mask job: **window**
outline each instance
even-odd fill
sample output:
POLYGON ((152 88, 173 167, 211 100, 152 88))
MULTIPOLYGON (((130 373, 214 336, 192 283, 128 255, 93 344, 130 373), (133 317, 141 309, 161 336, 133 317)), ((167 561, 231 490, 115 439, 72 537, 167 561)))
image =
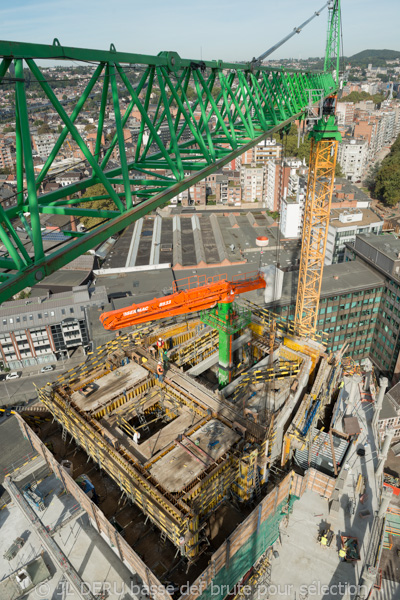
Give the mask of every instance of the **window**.
POLYGON ((70 308, 70 313, 73 314, 74 312, 74 308, 70 308))
POLYGON ((45 312, 44 314, 44 318, 48 318, 48 312, 45 312))
POLYGON ((13 324, 14 320, 15 319, 11 318, 9 320, 10 324, 13 324))
POLYGON ((26 322, 27 321, 27 317, 25 316, 23 316, 23 321, 26 322))
POLYGON ((20 317, 18 317, 20 316, 16 317, 16 322, 19 323, 20 321, 20 317))
POLYGON ((55 316, 55 312, 53 311, 51 311, 50 314, 51 317, 54 317, 55 316))
POLYGON ((63 315, 67 314, 66 313, 65 309, 63 309, 61 310, 62 314, 63 315))
POLYGON ((29 320, 33 320, 33 315, 29 315, 29 320))
POLYGON ((42 318, 42 314, 40 312, 38 315, 39 320, 40 319, 42 318))

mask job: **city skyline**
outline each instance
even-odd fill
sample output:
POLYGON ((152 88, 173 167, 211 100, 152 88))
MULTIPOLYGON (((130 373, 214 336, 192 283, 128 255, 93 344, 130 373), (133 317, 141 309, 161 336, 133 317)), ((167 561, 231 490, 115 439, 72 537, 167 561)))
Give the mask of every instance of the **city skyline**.
MULTIPOLYGON (((245 61, 257 56, 284 37, 321 8, 321 1, 309 0, 299 3, 295 0, 283 0, 277 5, 271 2, 253 2, 250 10, 244 10, 243 5, 236 1, 232 3, 220 2, 216 4, 206 0, 200 5, 190 5, 189 10, 182 0, 175 0, 173 7, 155 0, 150 7, 141 3, 119 0, 119 10, 110 11, 110 5, 103 0, 87 0, 83 3, 72 0, 61 0, 57 3, 45 2, 35 3, 30 0, 16 0, 11 7, 0 9, 1 35, 4 40, 50 44, 56 36, 64 46, 88 47, 105 49, 113 42, 117 50, 143 54, 156 54, 163 50, 175 50, 183 57, 208 60, 215 59, 245 61)), ((399 50, 396 13, 400 17, 399 3, 394 0, 384 0, 382 9, 377 15, 376 4, 371 1, 352 0, 343 2, 342 11, 343 15, 344 55, 349 56, 369 48, 399 50)), ((323 55, 325 44, 328 12, 324 10, 319 17, 272 55, 271 59, 290 58, 301 59, 323 55)))

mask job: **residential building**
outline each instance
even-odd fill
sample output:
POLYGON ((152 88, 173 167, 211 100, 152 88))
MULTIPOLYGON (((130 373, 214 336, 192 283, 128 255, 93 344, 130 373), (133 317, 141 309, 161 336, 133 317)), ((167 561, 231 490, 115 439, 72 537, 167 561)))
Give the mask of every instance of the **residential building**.
POLYGON ((335 209, 331 210, 326 249, 325 260, 326 265, 343 262, 345 254, 346 244, 354 242, 357 235, 364 233, 379 233, 382 231, 384 222, 370 209, 349 208, 344 210, 335 209))
POLYGON ((332 209, 361 208, 370 208, 371 200, 365 193, 356 186, 344 178, 337 178, 336 176, 334 183, 334 188, 332 198, 332 209))
POLYGON ((300 202, 296 196, 289 196, 281 200, 281 213, 279 226, 282 234, 285 238, 297 238, 301 236, 302 226, 302 214, 300 202))
POLYGON ((218 203, 226 204, 230 202, 238 202, 242 200, 242 192, 240 171, 234 170, 225 171, 221 170, 215 174, 215 196, 212 195, 207 198, 210 200, 214 200, 218 203))
MULTIPOLYGON (((281 201, 287 194, 287 190, 289 182, 289 178, 293 168, 291 161, 293 159, 288 159, 282 165, 281 161, 271 160, 266 163, 265 182, 265 200, 264 200, 266 208, 271 211, 280 211, 281 201)), ((302 164, 300 160, 300 165, 302 164)))
POLYGON ((364 140, 353 139, 348 140, 344 140, 339 144, 338 155, 338 161, 347 179, 353 182, 361 181, 368 159, 368 143, 364 140))
POLYGON ((289 176, 288 187, 288 195, 281 200, 281 211, 279 227, 282 234, 285 238, 297 238, 301 237, 302 233, 304 214, 304 209, 306 193, 307 180, 295 171, 289 176))
POLYGON ((0 139, 0 169, 12 169, 15 161, 14 156, 15 155, 14 150, 11 144, 7 143, 0 139))
POLYGON ((256 163, 265 163, 270 160, 279 160, 281 157, 282 149, 282 145, 277 142, 276 140, 271 138, 263 140, 256 146, 246 151, 240 158, 240 166, 242 165, 256 163))
POLYGON ((70 292, 7 302, 2 305, 0 321, 0 359, 4 367, 15 370, 34 365, 54 362, 64 356, 68 357, 68 352, 79 346, 88 347, 90 339, 87 323, 86 309, 92 307, 104 307, 108 301, 106 287, 100 287, 91 293, 86 286, 77 286, 70 292))
POLYGON ((353 102, 338 102, 336 106, 336 114, 338 125, 349 126, 353 123, 355 111, 355 106, 353 102))
POLYGON ((55 179, 56 183, 57 183, 63 187, 66 186, 79 182, 81 178, 81 174, 77 171, 70 170, 60 174, 55 177, 55 179))
POLYGON ((240 178, 242 189, 242 198, 244 203, 257 202, 264 203, 265 187, 265 177, 266 167, 263 165, 257 165, 255 162, 250 164, 242 164, 240 172, 240 178))
POLYGON ((49 133, 51 134, 37 134, 32 136, 33 146, 34 149, 42 160, 46 160, 49 156, 58 138, 56 134, 49 133))

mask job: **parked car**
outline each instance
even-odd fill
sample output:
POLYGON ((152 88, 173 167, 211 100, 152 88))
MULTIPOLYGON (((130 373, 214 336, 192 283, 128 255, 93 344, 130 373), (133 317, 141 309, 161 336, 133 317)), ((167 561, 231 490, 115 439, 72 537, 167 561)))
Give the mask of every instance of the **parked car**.
POLYGON ((16 371, 12 371, 14 372, 9 372, 6 376, 6 380, 10 380, 18 378, 21 376, 21 373, 16 371))
POLYGON ((46 372, 54 370, 54 365, 46 365, 41 368, 41 373, 46 373, 46 372))

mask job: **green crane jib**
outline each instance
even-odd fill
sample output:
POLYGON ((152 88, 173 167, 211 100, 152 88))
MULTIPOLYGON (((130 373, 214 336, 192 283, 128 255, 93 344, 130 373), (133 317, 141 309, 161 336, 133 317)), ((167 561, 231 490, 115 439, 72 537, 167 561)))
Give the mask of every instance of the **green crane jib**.
MULTIPOLYGON (((0 257, 0 303, 27 287, 35 284, 212 173, 274 133, 306 114, 311 89, 312 101, 335 93, 339 84, 326 60, 324 72, 297 71, 281 68, 271 68, 254 62, 236 63, 183 59, 175 52, 162 52, 156 56, 118 52, 112 43, 109 51, 63 47, 56 38, 52 45, 45 45, 0 41, 0 83, 15 91, 15 108, 3 112, 3 116, 15 118, 17 191, 15 205, 7 209, 0 205, 0 241, 6 250, 0 257), (41 87, 49 106, 58 116, 62 129, 52 151, 39 172, 33 166, 27 86, 33 83, 41 87), (95 64, 95 68, 73 110, 67 113, 63 102, 56 97, 51 84, 36 61, 64 60, 95 64), (67 142, 67 135, 73 140, 91 174, 88 178, 54 191, 44 193, 44 186, 54 174, 57 161, 67 142), (83 217, 97 217, 100 222, 87 231, 63 231, 68 240, 55 246, 42 238, 41 214, 63 215, 76 221, 83 217), (92 146, 85 142, 76 125, 89 100, 97 92, 101 100, 97 109, 95 139, 92 146), (128 120, 134 112, 139 117, 140 123, 133 156, 127 157, 126 136, 128 120), (109 101, 115 116, 115 133, 110 143, 104 144, 104 122, 109 101), (101 195, 79 198, 79 194, 96 184, 102 184, 106 191, 101 195), (112 200, 112 206, 105 209, 91 207, 90 201, 106 199, 112 200), (127 109, 121 114, 120 97, 129 98, 127 109), (110 168, 110 158, 119 153, 119 166, 110 168), (133 83, 131 75, 134 70, 139 75, 133 83), (150 104, 153 97, 157 97, 156 106, 150 104), (169 132, 161 138, 160 130, 169 132)), ((337 34, 332 32, 328 39, 333 40, 337 34)))

